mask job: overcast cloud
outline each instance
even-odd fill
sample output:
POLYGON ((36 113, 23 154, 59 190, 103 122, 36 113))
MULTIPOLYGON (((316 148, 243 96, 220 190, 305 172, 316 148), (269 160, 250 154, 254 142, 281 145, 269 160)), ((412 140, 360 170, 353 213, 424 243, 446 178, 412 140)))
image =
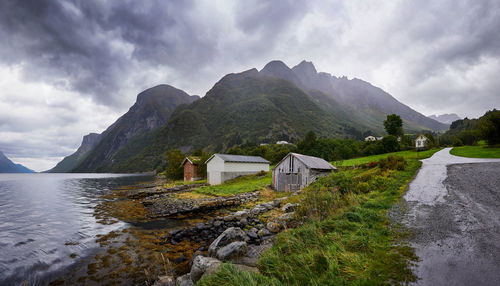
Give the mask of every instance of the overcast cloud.
POLYGON ((317 69, 335 75, 361 78, 387 91, 402 102, 427 115, 455 112, 461 116, 478 117, 488 109, 500 107, 500 17, 500 1, 199 1, 62 1, 38 0, 30 1, 4 0, 0 3, 0 128, 0 149, 15 161, 39 171, 50 168, 64 156, 71 154, 79 145, 83 135, 92 132, 101 132, 133 104, 137 93, 149 87, 162 83, 170 84, 191 94, 203 95, 225 74, 255 67, 259 69, 272 59, 281 59, 291 67, 304 59, 313 61, 317 69))

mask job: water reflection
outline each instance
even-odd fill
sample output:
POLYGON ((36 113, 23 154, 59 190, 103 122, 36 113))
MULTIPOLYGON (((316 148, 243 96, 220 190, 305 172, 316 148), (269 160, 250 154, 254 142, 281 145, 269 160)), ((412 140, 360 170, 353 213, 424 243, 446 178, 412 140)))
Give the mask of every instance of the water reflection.
POLYGON ((109 225, 98 224, 93 216, 93 209, 100 200, 100 196, 119 186, 128 185, 143 181, 151 180, 153 176, 124 175, 112 174, 0 174, 0 285, 13 285, 25 282, 29 284, 45 284, 50 273, 76 262, 70 256, 75 253, 82 257, 92 253, 97 246, 94 241, 97 234, 103 234, 115 229, 123 227, 124 223, 109 225))

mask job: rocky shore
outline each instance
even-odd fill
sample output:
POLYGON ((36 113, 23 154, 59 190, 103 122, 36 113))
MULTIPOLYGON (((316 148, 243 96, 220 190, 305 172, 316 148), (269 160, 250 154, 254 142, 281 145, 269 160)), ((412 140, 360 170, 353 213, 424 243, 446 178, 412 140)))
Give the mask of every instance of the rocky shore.
POLYGON ((262 214, 280 207, 287 197, 283 197, 269 202, 258 204, 251 209, 244 209, 225 216, 219 216, 204 223, 199 223, 195 226, 171 231, 164 239, 169 243, 174 245, 182 241, 192 241, 201 242, 202 246, 191 257, 189 273, 175 278, 170 275, 160 276, 154 285, 181 285, 185 286, 192 285, 206 275, 216 272, 218 267, 224 262, 230 262, 240 269, 247 271, 258 272, 257 262, 262 252, 272 247, 274 237, 282 230, 294 225, 294 212, 298 205, 289 203, 283 205, 280 210, 284 214, 266 223, 257 217, 262 214))

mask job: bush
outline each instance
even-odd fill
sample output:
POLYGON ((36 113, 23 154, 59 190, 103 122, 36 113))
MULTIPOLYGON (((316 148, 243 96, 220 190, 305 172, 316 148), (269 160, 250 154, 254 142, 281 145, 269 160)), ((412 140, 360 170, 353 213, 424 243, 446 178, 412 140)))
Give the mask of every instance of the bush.
POLYGON ((407 163, 405 159, 403 157, 399 156, 388 156, 387 158, 383 158, 379 160, 378 165, 382 170, 389 170, 387 169, 396 170, 405 170, 407 163))

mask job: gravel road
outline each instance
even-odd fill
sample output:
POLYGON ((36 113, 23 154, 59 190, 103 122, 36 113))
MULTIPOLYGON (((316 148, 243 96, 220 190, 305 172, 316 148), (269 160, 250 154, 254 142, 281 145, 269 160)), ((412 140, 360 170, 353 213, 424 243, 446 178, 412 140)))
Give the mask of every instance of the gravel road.
POLYGON ((500 159, 473 159, 458 157, 449 154, 449 147, 437 153, 432 157, 423 161, 423 165, 416 178, 410 184, 409 189, 405 196, 408 211, 403 221, 409 228, 412 235, 410 241, 421 261, 417 265, 414 270, 419 279, 416 285, 500 285, 500 159))

